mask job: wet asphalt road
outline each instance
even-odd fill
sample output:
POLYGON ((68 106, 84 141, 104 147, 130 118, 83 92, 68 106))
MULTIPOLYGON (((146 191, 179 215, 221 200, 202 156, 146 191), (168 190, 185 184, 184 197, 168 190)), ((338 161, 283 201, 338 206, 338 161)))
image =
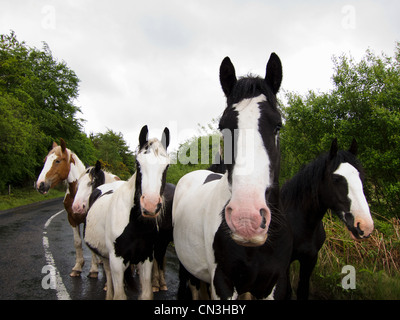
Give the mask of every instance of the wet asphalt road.
MULTIPOLYGON (((73 244, 73 233, 67 219, 67 214, 65 210, 53 218, 45 229, 45 224, 52 216, 64 209, 62 199, 56 199, 41 204, 0 212, 0 300, 23 300, 28 299, 51 300, 68 297, 73 300, 105 300, 105 278, 102 267, 99 268, 98 279, 87 278, 90 269, 91 251, 83 244, 85 263, 82 274, 77 278, 71 278, 69 274, 75 262, 75 250, 73 244), (49 269, 42 270, 49 262, 45 255, 45 248, 43 242, 43 237, 47 237, 48 241, 47 253, 52 256, 55 265, 66 291, 60 293, 60 285, 55 289, 49 288, 45 289, 42 285, 43 278, 47 276, 49 280, 49 269)), ((172 246, 167 249, 167 258, 166 279, 169 291, 155 293, 154 300, 175 300, 178 287, 178 261, 172 246)), ((139 281, 138 276, 133 276, 131 285, 125 289, 129 299, 136 300, 139 293, 139 281)), ((44 283, 51 283, 45 279, 44 283)))

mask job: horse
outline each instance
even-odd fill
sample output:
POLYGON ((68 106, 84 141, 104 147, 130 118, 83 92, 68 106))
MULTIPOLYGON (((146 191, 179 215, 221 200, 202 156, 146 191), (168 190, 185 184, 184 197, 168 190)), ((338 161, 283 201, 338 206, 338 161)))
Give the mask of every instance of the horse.
POLYGON ((220 82, 228 103, 219 122, 219 129, 224 135, 224 160, 227 170, 224 175, 205 170, 194 171, 182 176, 176 187, 172 211, 175 249, 181 264, 191 276, 210 286, 211 299, 233 299, 244 293, 249 292, 257 299, 265 299, 271 294, 278 278, 283 276, 289 264, 292 245, 291 233, 286 218, 282 213, 279 192, 279 170, 280 166, 279 131, 282 125, 281 115, 277 107, 276 95, 282 81, 282 66, 278 55, 272 53, 267 64, 265 79, 251 75, 237 79, 234 66, 228 56, 223 60, 220 67, 220 82))
MULTIPOLYGON (((70 274, 71 277, 79 277, 82 271, 84 260, 82 246, 82 240, 80 232, 80 224, 85 221, 85 217, 74 212, 72 206, 77 189, 77 182, 79 178, 85 171, 85 166, 75 153, 68 149, 64 140, 61 137, 59 146, 56 142, 53 142, 52 148, 44 160, 44 166, 37 180, 36 185, 37 190, 42 194, 46 194, 50 188, 53 188, 63 181, 67 181, 68 187, 63 201, 65 209, 68 215, 68 220, 73 230, 74 244, 76 252, 76 262, 70 274)), ((92 262, 97 261, 96 257, 92 257, 92 262)), ((96 268, 96 266, 92 266, 91 269, 96 268)))
POLYGON ((86 215, 88 208, 88 204, 89 198, 92 192, 101 185, 111 183, 116 181, 120 181, 119 177, 109 172, 102 170, 101 163, 98 159, 95 166, 87 168, 85 172, 81 176, 78 180, 77 190, 72 207, 73 211, 77 214, 82 214, 86 215))
MULTIPOLYGON (((301 300, 308 299, 310 277, 318 259, 318 252, 321 248, 326 237, 322 219, 328 209, 332 210, 344 223, 348 229, 353 239, 364 239, 370 236, 374 228, 374 224, 370 212, 367 201, 363 192, 364 172, 360 162, 357 158, 357 143, 354 139, 348 151, 338 150, 337 139, 333 139, 329 152, 323 154, 300 170, 297 174, 283 185, 281 191, 283 210, 287 216, 293 232, 293 250, 291 261, 300 260, 300 272, 296 298, 301 300)), ((287 273, 287 298, 291 298, 291 291, 288 268, 287 273)))
POLYGON ((163 195, 166 187, 166 174, 170 161, 166 151, 169 141, 169 130, 165 127, 161 141, 157 139, 148 139, 148 127, 144 126, 141 130, 139 137, 139 149, 136 159, 136 172, 132 177, 115 190, 110 190, 103 192, 94 191, 91 196, 90 207, 86 219, 86 225, 84 239, 91 250, 102 257, 107 280, 107 290, 106 299, 127 299, 123 284, 124 272, 131 263, 139 266, 139 276, 142 290, 139 299, 153 299, 153 294, 151 278, 155 243, 158 237, 160 221, 163 219, 165 202, 163 195))
MULTIPOLYGON (((79 178, 78 182, 76 195, 72 207, 75 213, 86 215, 89 208, 89 204, 95 201, 101 194, 117 190, 125 182, 120 180, 118 176, 102 170, 100 161, 97 161, 94 167, 87 168, 84 174, 79 178)), ((154 257, 152 280, 153 292, 164 291, 168 290, 167 284, 165 278, 165 255, 168 244, 172 241, 172 203, 175 185, 167 183, 164 192, 163 196, 165 200, 164 212, 164 216, 159 225, 159 231, 156 242, 155 240, 154 257)), ((89 277, 95 277, 98 273, 97 268, 92 268, 89 273, 89 277)), ((96 267, 97 264, 92 263, 92 267, 96 267)))

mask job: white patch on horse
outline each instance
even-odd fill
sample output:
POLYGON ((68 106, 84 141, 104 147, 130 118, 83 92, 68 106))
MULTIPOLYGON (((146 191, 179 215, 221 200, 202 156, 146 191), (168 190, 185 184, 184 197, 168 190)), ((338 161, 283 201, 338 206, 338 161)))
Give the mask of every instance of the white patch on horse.
POLYGON ((354 227, 359 227, 364 233, 364 237, 369 236, 372 232, 374 228, 374 224, 370 214, 370 210, 366 199, 363 191, 363 187, 362 182, 360 178, 358 170, 350 164, 346 162, 347 163, 341 163, 337 169, 334 173, 335 174, 343 176, 346 180, 348 185, 348 197, 351 201, 350 210, 354 217, 354 227))
MULTIPOLYGON (((48 155, 45 162, 44 166, 38 178, 36 184, 38 188, 40 184, 40 183, 45 182, 46 175, 53 165, 54 160, 58 157, 57 156, 55 153, 51 153, 53 154, 48 155)), ((46 191, 45 193, 47 193, 46 191)))
POLYGON ((242 100, 240 103, 233 105, 234 109, 238 112, 238 132, 235 162, 232 175, 232 197, 226 209, 226 221, 233 232, 232 236, 237 242, 248 243, 263 243, 266 237, 271 217, 270 212, 265 200, 265 192, 272 184, 272 178, 270 175, 270 160, 263 140, 259 130, 259 120, 261 116, 261 112, 259 108, 259 103, 266 101, 264 94, 254 98, 242 100), (265 218, 265 228, 260 227, 262 222, 265 218))

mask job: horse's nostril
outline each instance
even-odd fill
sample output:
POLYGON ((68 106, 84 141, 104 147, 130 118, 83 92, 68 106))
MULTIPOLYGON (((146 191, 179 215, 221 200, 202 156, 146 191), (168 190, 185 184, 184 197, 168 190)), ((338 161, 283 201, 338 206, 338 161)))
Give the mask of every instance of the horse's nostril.
POLYGON ((264 216, 262 216, 262 221, 260 225, 260 228, 265 229, 266 227, 266 217, 264 216))
POLYGON ((360 236, 361 234, 361 236, 364 235, 364 231, 362 230, 361 230, 360 226, 360 222, 358 222, 357 225, 356 229, 360 236))

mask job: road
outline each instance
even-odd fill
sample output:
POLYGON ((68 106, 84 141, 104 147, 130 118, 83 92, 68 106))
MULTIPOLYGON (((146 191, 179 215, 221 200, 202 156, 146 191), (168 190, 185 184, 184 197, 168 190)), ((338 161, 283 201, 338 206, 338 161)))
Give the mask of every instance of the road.
MULTIPOLYGON (((90 250, 84 244, 84 251, 85 265, 81 276, 77 278, 71 278, 69 274, 75 262, 75 250, 73 244, 73 234, 63 207, 62 198, 6 211, 0 212, 0 300, 24 300, 28 299, 43 300, 69 299, 76 300, 105 300, 105 276, 100 266, 98 279, 88 278, 91 256, 90 250), (56 276, 51 276, 53 271, 57 271, 56 276)), ((155 293, 154 300, 175 300, 178 286, 178 262, 173 247, 169 247, 167 253, 167 269, 166 278, 169 291, 155 293)), ((137 299, 139 291, 139 284, 138 277, 134 275, 132 283, 126 290, 129 299, 137 299)))

